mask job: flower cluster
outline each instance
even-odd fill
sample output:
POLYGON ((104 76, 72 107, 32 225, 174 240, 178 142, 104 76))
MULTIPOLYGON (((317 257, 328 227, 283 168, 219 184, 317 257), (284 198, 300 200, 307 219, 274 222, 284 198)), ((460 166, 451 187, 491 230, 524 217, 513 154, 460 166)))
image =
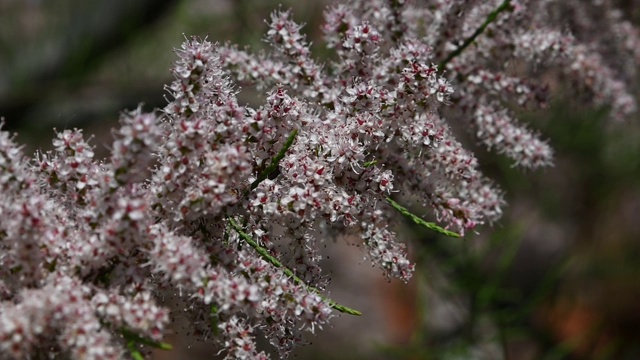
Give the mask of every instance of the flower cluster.
POLYGON ((229 358, 268 358, 255 342, 263 334, 284 358, 303 340, 302 331, 322 328, 337 311, 357 314, 322 295, 329 279, 322 273, 320 247, 322 240, 339 232, 359 237, 366 256, 388 276, 408 281, 414 268, 393 226, 406 211, 390 198, 425 206, 446 229, 462 233, 501 217, 502 192, 480 172, 478 161, 454 133, 465 128, 484 145, 512 159, 516 167, 535 168, 552 164, 552 149, 538 134, 517 122, 515 107, 545 106, 550 89, 541 79, 565 79, 592 104, 610 106, 613 119, 622 119, 637 110, 631 81, 640 58, 640 33, 608 1, 452 1, 354 0, 327 8, 323 28, 326 45, 335 51, 335 59, 325 64, 313 58, 308 41, 289 11, 273 12, 266 38, 273 51, 256 55, 236 47, 189 38, 177 52, 179 58, 172 70, 175 79, 167 88, 172 100, 163 110, 146 114, 140 109, 123 114, 108 159, 95 159, 93 149, 80 130, 62 130, 53 141, 54 150, 28 159, 5 131, 0 135, 0 352, 9 359, 38 355, 93 359, 120 358, 124 353, 139 354, 138 344, 163 347, 162 338, 170 317, 160 300, 170 293, 186 304, 193 329, 214 339, 229 358), (258 108, 237 104, 238 84, 257 87, 265 96, 258 108), (574 16, 573 33, 566 32, 566 16, 574 16))

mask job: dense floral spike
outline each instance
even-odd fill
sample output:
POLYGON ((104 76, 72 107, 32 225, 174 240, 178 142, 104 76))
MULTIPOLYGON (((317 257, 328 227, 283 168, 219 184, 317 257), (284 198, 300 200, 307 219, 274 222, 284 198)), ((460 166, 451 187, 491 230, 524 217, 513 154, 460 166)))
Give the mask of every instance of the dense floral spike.
POLYGON ((612 118, 624 119, 636 110, 636 69, 640 60, 639 31, 608 1, 457 0, 453 1, 353 0, 334 5, 325 12, 324 36, 327 47, 336 54, 328 64, 314 58, 304 33, 290 11, 274 11, 265 37, 273 51, 258 54, 193 38, 185 40, 172 70, 175 80, 167 87, 171 100, 163 110, 145 114, 140 108, 123 114, 108 158, 100 162, 80 130, 59 131, 53 141, 54 150, 26 159, 9 134, 0 131, 0 350, 3 358, 52 357, 99 359, 122 358, 125 344, 133 357, 137 344, 159 347, 170 317, 161 300, 171 292, 185 308, 190 328, 214 339, 227 358, 265 359, 268 353, 258 347, 257 337, 265 336, 283 358, 304 341, 304 332, 323 328, 337 311, 360 314, 325 297, 328 279, 321 266, 324 234, 344 233, 360 238, 365 255, 387 276, 409 281, 415 267, 395 229, 400 215, 419 219, 393 200, 415 201, 446 227, 461 234, 501 218, 503 193, 481 173, 477 158, 454 133, 466 129, 485 146, 512 159, 517 167, 530 168, 552 165, 551 146, 515 119, 519 107, 545 106, 554 86, 567 78, 590 104, 610 106, 612 118), (255 108, 239 105, 234 79, 262 91, 264 102, 255 108))
MULTIPOLYGON (((35 290, 22 290, 19 295, 21 301, 16 304, 5 302, 0 306, 0 345, 3 355, 8 355, 14 358, 25 358, 37 348, 42 340, 59 338, 59 347, 65 353, 76 359, 119 359, 123 352, 114 345, 113 335, 102 326, 96 314, 96 309, 90 302, 89 297, 91 293, 89 285, 84 285, 81 280, 72 278, 59 273, 53 273, 45 281, 42 288, 35 290)), ((49 349, 43 348, 39 350, 50 356, 55 353, 55 348, 49 349)))
POLYGON ((134 289, 132 298, 114 293, 98 293, 91 298, 92 305, 98 315, 112 326, 121 327, 148 335, 152 340, 161 340, 165 328, 169 320, 169 315, 167 310, 155 304, 151 293, 147 292, 136 292, 134 289))
POLYGON ((114 186, 121 186, 145 179, 149 176, 149 170, 155 159, 153 157, 156 144, 161 140, 162 133, 158 123, 157 117, 153 114, 143 113, 140 107, 134 111, 124 114, 121 118, 121 128, 114 133, 115 139, 112 146, 111 155, 111 162, 114 173, 114 186))
POLYGON ((518 125, 515 121, 511 119, 506 109, 500 109, 494 104, 484 104, 477 107, 474 117, 478 137, 488 148, 495 148, 497 152, 504 154, 514 160, 516 165, 529 168, 551 165, 552 161, 552 151, 548 144, 540 140, 526 128, 518 125))

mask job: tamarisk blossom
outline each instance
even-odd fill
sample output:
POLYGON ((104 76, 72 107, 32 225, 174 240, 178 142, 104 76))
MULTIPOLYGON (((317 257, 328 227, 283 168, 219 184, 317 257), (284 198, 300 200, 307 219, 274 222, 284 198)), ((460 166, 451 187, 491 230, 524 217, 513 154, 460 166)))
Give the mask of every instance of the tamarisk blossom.
POLYGON ((387 277, 410 281, 414 267, 395 226, 402 215, 446 235, 457 236, 500 218, 503 204, 502 193, 480 170, 478 160, 456 135, 456 130, 466 130, 486 147, 512 159, 515 166, 532 169, 553 164, 553 150, 539 134, 516 119, 519 107, 545 106, 550 93, 540 74, 568 79, 593 104, 610 106, 613 119, 627 118, 637 109, 631 81, 638 61, 638 31, 605 2, 557 1, 353 1, 329 6, 322 29, 327 47, 336 53, 328 63, 315 59, 300 25, 293 21, 291 11, 274 11, 265 37, 272 51, 255 54, 228 44, 220 45, 194 38, 184 41, 172 70, 174 81, 166 87, 171 99, 165 108, 148 114, 139 109, 123 113, 107 160, 94 159, 93 147, 79 129, 57 132, 51 151, 27 158, 6 132, 0 133, 0 352, 7 358, 38 356, 104 359, 143 355, 140 346, 168 348, 161 340, 169 323, 169 310, 162 306, 166 295, 185 306, 189 329, 215 341, 227 358, 258 359, 269 358, 255 338, 263 335, 283 358, 304 341, 303 331, 316 332, 338 312, 360 314, 326 297, 328 278, 322 271, 320 249, 326 238, 338 232, 358 236, 365 254, 387 277), (239 84, 257 87, 263 103, 255 108, 238 103, 239 84), (396 201, 427 208, 444 229, 410 212, 396 201), (570 34, 558 12, 574 14, 580 19, 570 34), (607 15, 603 21, 592 15, 600 11, 607 15), (591 21, 605 27, 594 33, 591 21))

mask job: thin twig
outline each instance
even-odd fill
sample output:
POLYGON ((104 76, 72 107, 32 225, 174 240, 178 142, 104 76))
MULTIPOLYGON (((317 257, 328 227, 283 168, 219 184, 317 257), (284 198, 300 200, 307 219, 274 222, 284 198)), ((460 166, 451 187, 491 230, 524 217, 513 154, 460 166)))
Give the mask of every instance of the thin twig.
POLYGON ((461 54, 470 44, 474 42, 477 37, 482 34, 488 25, 495 21, 495 20, 500 13, 511 8, 510 0, 504 0, 502 4, 489 14, 481 26, 469 37, 464 41, 462 45, 457 48, 444 59, 439 65, 439 69, 445 69, 446 65, 457 56, 461 54))
POLYGON ((359 316, 363 314, 360 311, 341 305, 321 294, 320 290, 308 285, 301 279, 295 275, 293 271, 285 266, 276 258, 270 254, 266 249, 262 247, 248 234, 242 228, 233 218, 229 217, 228 220, 230 224, 239 235, 243 239, 254 249, 268 262, 274 266, 281 269, 288 276, 292 278, 295 283, 303 286, 311 292, 315 293, 323 299, 327 301, 331 307, 340 312, 352 315, 356 315, 359 316))
POLYGON ((431 222, 428 222, 410 212, 409 210, 388 197, 386 199, 392 207, 398 211, 402 214, 410 219, 415 223, 431 230, 450 237, 459 238, 462 236, 457 233, 447 230, 431 222))
POLYGON ((251 184, 245 195, 248 195, 249 192, 253 190, 272 173, 277 169, 279 163, 285 155, 288 150, 293 144, 297 135, 298 131, 294 129, 287 139, 282 149, 276 155, 271 161, 271 162, 258 176, 251 184))

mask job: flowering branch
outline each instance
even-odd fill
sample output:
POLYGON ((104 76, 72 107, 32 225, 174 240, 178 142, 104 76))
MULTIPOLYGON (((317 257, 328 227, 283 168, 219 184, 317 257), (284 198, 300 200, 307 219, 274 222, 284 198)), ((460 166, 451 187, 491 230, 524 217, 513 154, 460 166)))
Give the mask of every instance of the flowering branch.
MULTIPOLYGON (((251 236, 244 232, 241 226, 232 218, 228 218, 229 222, 242 238, 267 261, 276 267, 281 269, 285 274, 289 276, 297 283, 304 286, 309 290, 318 294, 324 299, 328 301, 331 307, 339 311, 347 314, 361 316, 362 312, 341 305, 321 295, 320 290, 310 286, 306 285, 304 281, 294 274, 292 270, 283 265, 278 259, 273 256, 264 248, 259 245, 251 236)), ((279 162, 283 159, 287 151, 293 144, 298 133, 295 129, 288 137, 281 149, 271 161, 269 165, 265 168, 251 185, 250 189, 253 190, 263 181, 269 177, 278 167, 279 162)))
POLYGON ((341 305, 330 299, 320 294, 320 290, 310 286, 306 285, 304 281, 294 274, 292 270, 283 265, 279 260, 274 257, 265 249, 258 244, 251 236, 244 232, 241 226, 232 218, 228 218, 229 223, 240 236, 242 238, 255 250, 259 253, 261 257, 276 267, 281 269, 285 274, 293 279, 295 283, 305 286, 310 291, 319 294, 324 300, 328 301, 330 306, 340 312, 352 315, 361 316, 362 314, 360 311, 341 305))

